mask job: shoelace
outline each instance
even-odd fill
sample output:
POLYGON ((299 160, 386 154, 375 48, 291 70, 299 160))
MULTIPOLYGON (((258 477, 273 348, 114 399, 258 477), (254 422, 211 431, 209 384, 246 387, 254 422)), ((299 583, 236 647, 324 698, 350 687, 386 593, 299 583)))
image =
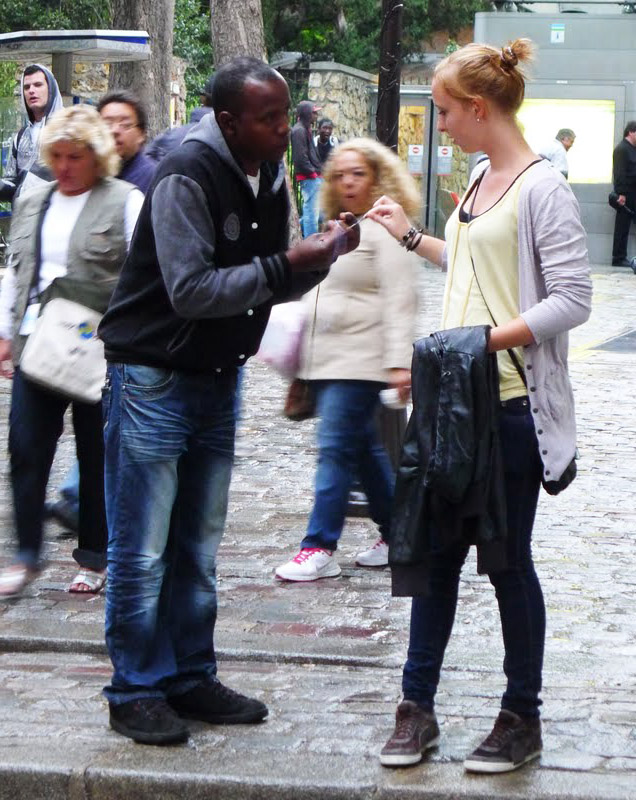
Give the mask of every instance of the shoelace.
POLYGON ((401 739, 410 739, 418 723, 417 716, 410 714, 407 716, 399 717, 396 721, 396 726, 394 736, 394 738, 401 739))
POLYGON ((511 720, 498 718, 496 721, 492 731, 484 741, 481 746, 495 749, 499 749, 503 746, 513 730, 514 725, 511 720))
POLYGON ((304 562, 310 558, 314 555, 321 552, 327 552, 321 548, 305 548, 299 552, 296 557, 293 558, 293 562, 300 564, 304 562))
POLYGON ((386 545, 386 544, 382 538, 379 538, 374 544, 372 548, 371 547, 372 550, 379 549, 384 546, 386 545))

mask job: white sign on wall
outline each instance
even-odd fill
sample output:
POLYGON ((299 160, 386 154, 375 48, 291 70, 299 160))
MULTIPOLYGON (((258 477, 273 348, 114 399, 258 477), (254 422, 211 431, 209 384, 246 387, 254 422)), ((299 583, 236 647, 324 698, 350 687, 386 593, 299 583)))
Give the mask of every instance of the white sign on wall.
POLYGON ((445 145, 440 145, 437 149, 437 176, 446 176, 452 174, 452 163, 453 147, 445 145))
POLYGON ((564 23, 551 23, 550 42, 553 44, 563 44, 565 41, 565 27, 564 23))
POLYGON ((408 145, 408 156, 407 167, 410 174, 416 176, 422 176, 423 145, 408 145))

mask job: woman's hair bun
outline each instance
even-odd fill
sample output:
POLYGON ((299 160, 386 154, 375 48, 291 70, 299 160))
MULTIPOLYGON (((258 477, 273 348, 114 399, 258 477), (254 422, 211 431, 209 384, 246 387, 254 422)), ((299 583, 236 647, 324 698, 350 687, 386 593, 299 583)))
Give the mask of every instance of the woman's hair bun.
POLYGON ((520 38, 508 43, 506 46, 502 47, 500 57, 500 64, 502 68, 510 70, 517 66, 520 61, 531 60, 534 53, 534 48, 531 40, 524 38, 520 38))

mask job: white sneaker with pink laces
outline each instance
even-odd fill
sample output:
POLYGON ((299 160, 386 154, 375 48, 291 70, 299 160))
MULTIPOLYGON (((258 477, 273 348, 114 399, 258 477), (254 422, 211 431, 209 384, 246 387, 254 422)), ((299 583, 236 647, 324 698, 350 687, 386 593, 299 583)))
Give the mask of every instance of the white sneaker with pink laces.
POLYGON ((321 548, 303 548, 295 557, 276 569, 275 575, 279 580, 296 581, 312 581, 322 578, 339 576, 342 570, 338 564, 332 551, 321 548))
POLYGON ((358 554, 355 559, 355 563, 360 566, 369 567, 379 567, 388 565, 388 544, 380 537, 371 548, 358 554))

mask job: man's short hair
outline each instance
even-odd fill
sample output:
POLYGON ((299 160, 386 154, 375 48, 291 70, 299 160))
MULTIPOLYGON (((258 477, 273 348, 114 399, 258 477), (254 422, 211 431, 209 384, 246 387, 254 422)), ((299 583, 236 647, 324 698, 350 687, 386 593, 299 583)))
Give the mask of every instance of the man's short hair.
POLYGON ((44 72, 42 66, 35 64, 31 64, 24 69, 23 73, 23 77, 29 76, 38 72, 44 72))
POLYGON ((636 132, 636 120, 630 120, 625 127, 623 134, 623 138, 625 138, 629 133, 633 133, 636 132))
POLYGON ((130 105, 135 111, 139 128, 145 134, 147 130, 147 115, 144 107, 138 97, 131 92, 124 90, 115 90, 104 95, 99 101, 97 105, 97 110, 100 114, 104 107, 112 103, 120 103, 130 105))
POLYGON ((558 131, 556 138, 558 141, 562 141, 565 139, 570 139, 575 140, 576 136, 573 130, 567 128, 563 128, 558 131))
POLYGON ((264 82, 279 80, 283 77, 270 66, 261 60, 251 57, 237 57, 228 62, 215 73, 211 97, 211 105, 216 115, 223 111, 228 111, 235 114, 239 112, 241 107, 241 98, 244 86, 248 80, 264 82))
POLYGON ((317 121, 317 127, 320 128, 324 125, 329 125, 333 126, 333 123, 331 119, 325 117, 317 121))

